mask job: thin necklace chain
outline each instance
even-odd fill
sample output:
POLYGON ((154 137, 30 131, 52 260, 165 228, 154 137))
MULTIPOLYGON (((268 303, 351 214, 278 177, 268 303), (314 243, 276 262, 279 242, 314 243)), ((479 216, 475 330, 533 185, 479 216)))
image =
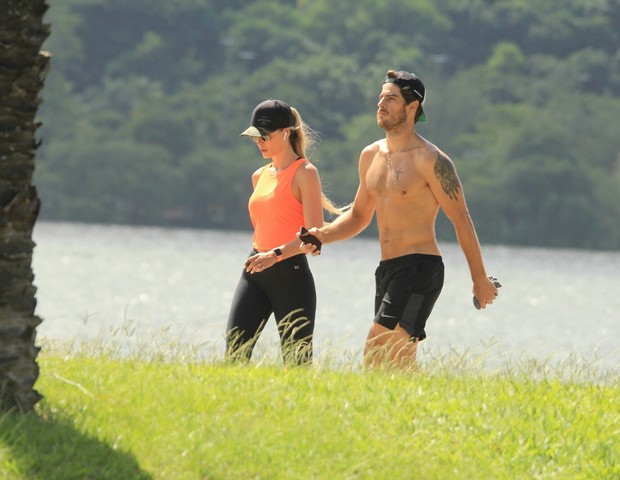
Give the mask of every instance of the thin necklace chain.
POLYGON ((394 172, 395 178, 396 176, 396 181, 400 181, 399 180, 400 175, 404 173, 404 172, 400 166, 399 166, 397 170, 394 170, 394 167, 391 160, 391 156, 389 150, 387 150, 387 157, 388 163, 391 168, 394 172))

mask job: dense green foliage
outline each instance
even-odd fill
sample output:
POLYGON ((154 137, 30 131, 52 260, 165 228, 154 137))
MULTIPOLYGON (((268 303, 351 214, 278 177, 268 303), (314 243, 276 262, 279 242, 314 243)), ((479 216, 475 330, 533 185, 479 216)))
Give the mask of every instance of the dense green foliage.
POLYGON ((163 361, 168 352, 122 359, 106 354, 54 352, 43 349, 39 390, 45 395, 35 415, 0 417, 0 478, 13 480, 142 479, 208 480, 257 479, 395 479, 596 480, 620 477, 620 416, 617 405, 619 391, 618 374, 596 380, 593 370, 580 372, 578 361, 557 372, 543 363, 518 365, 496 372, 480 372, 473 366, 462 366, 463 358, 425 363, 418 374, 394 374, 384 371, 362 372, 355 368, 330 369, 328 365, 289 370, 267 359, 258 367, 231 366, 216 362, 200 362, 191 350, 163 361))
MULTIPOLYGON (((383 77, 389 67, 417 72, 428 86, 427 122, 418 131, 443 149, 455 161, 481 241, 491 243, 617 249, 620 244, 620 1, 426 0, 248 0, 51 0, 52 35, 46 46, 54 56, 41 111, 43 145, 35 178, 43 199, 43 219, 194 226, 204 228, 249 228, 246 208, 251 172, 263 162, 251 143, 237 136, 247 125, 253 105, 269 97, 280 97, 298 108, 307 123, 322 134, 322 142, 312 157, 321 171, 326 192, 338 203, 349 203, 357 186, 357 158, 362 148, 384 134, 375 124, 375 105, 383 77)), ((439 231, 444 238, 455 239, 444 218, 439 231)))

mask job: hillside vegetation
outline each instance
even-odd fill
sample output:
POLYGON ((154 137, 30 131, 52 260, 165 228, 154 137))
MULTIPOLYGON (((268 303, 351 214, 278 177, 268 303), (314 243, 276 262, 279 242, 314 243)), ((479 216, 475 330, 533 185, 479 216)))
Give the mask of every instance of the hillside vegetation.
MULTIPOLYGON (((253 106, 267 97, 278 97, 297 107, 307 123, 321 133, 322 142, 312 156, 321 171, 325 190, 337 203, 349 203, 357 186, 357 158, 362 148, 384 134, 375 123, 376 100, 386 71, 392 68, 414 71, 427 83, 426 122, 418 131, 446 151, 456 163, 481 240, 490 243, 609 249, 620 247, 620 1, 422 0, 294 0, 181 0, 53 0, 47 17, 53 32, 45 47, 53 53, 53 69, 43 93, 40 135, 43 141, 35 178, 43 200, 43 219, 236 229, 249 228, 246 204, 251 187, 250 174, 263 162, 252 143, 237 136, 247 126, 253 106)), ((444 218, 439 224, 442 238, 455 239, 444 218)))

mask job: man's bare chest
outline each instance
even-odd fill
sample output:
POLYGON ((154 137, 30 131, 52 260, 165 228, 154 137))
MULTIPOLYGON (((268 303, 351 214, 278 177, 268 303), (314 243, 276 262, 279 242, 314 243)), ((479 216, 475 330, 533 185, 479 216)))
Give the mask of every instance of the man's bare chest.
POLYGON ((420 174, 413 161, 392 161, 386 157, 384 158, 378 156, 373 162, 366 174, 366 184, 369 194, 376 197, 409 197, 417 195, 420 191, 426 187, 426 183, 420 174))

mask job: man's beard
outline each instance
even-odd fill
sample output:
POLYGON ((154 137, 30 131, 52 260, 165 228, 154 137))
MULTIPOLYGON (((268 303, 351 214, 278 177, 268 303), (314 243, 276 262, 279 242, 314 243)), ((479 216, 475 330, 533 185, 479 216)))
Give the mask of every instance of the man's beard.
POLYGON ((399 113, 397 118, 393 119, 385 117, 377 119, 377 123, 379 127, 383 129, 387 132, 393 133, 397 133, 401 131, 405 127, 407 118, 405 109, 403 108, 399 113))

